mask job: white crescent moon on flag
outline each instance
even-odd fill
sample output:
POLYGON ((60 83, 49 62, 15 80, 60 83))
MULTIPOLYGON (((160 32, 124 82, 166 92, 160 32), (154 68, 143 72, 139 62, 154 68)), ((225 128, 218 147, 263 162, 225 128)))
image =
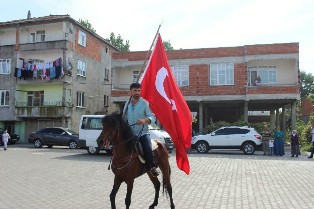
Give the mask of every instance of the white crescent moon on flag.
POLYGON ((168 75, 167 69, 163 67, 157 72, 156 76, 155 85, 158 92, 170 105, 171 103, 172 109, 173 110, 177 110, 176 105, 174 100, 168 98, 168 97, 165 91, 164 86, 164 82, 166 78, 168 75))

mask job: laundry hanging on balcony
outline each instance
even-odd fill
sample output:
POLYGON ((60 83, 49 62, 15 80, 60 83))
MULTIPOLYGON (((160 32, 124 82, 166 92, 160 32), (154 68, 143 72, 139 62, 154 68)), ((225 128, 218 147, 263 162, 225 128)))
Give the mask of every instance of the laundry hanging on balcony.
POLYGON ((56 79, 60 78, 64 76, 62 61, 61 57, 51 62, 46 63, 25 61, 23 62, 23 66, 20 68, 15 68, 15 71, 14 76, 21 79, 28 80, 38 79, 45 80, 56 79))

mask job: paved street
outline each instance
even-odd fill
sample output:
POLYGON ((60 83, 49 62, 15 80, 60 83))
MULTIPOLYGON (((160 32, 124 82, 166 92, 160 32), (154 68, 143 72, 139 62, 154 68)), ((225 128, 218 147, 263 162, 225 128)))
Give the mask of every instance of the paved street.
MULTIPOLYGON (((199 154, 193 151, 189 156, 191 171, 190 175, 186 175, 176 167, 175 154, 171 154, 170 161, 172 172, 172 179, 174 202, 177 209, 230 208, 264 208, 285 209, 290 208, 309 209, 314 207, 313 183, 314 173, 314 160, 307 158, 307 153, 303 154, 298 158, 291 158, 288 152, 285 157, 277 157, 263 156, 260 151, 251 156, 243 155, 241 151, 212 151, 208 154, 199 154)), ((7 152, 0 149, 0 209, 12 208, 23 209, 73 209, 82 209, 110 208, 109 194, 113 184, 113 172, 107 170, 109 162, 109 156, 104 153, 98 156, 90 156, 84 149, 71 150, 64 147, 35 149, 30 145, 9 145, 7 152)), ((135 180, 131 208, 136 209, 147 208, 152 202, 154 195, 154 189, 147 176, 143 176, 135 180)), ((117 195, 117 208, 125 208, 124 199, 126 192, 126 185, 123 183, 117 195)), ((158 209, 170 208, 169 202, 165 195, 160 194, 158 209)))

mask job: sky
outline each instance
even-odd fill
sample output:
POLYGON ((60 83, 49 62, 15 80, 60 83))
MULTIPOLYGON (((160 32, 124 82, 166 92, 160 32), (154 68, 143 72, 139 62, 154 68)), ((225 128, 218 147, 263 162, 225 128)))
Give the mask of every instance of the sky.
POLYGON ((170 42, 174 49, 183 49, 229 47, 248 45, 299 42, 299 66, 301 70, 314 75, 314 57, 312 53, 314 46, 314 0, 189 0, 84 0, 29 0, 21 5, 22 0, 0 0, 1 5, 0 22, 22 19, 26 19, 29 9, 32 17, 38 17, 52 15, 69 15, 78 22, 79 19, 88 20, 99 35, 104 38, 109 38, 111 32, 118 34, 125 40, 129 40, 131 51, 148 51, 159 26, 162 39, 170 42))

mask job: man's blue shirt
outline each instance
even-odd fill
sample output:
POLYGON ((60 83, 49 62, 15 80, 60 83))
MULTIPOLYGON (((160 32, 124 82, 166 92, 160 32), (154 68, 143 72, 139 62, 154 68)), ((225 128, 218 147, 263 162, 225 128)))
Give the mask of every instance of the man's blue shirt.
POLYGON ((143 135, 148 133, 148 124, 146 123, 144 125, 137 125, 136 122, 140 119, 145 118, 149 118, 151 122, 155 122, 155 117, 150 109, 147 101, 140 97, 138 102, 137 103, 133 105, 131 101, 126 103, 123 111, 124 119, 127 120, 129 125, 133 125, 131 127, 134 133, 134 134, 142 136, 143 135), (125 113, 127 105, 128 106, 127 111, 125 113))

